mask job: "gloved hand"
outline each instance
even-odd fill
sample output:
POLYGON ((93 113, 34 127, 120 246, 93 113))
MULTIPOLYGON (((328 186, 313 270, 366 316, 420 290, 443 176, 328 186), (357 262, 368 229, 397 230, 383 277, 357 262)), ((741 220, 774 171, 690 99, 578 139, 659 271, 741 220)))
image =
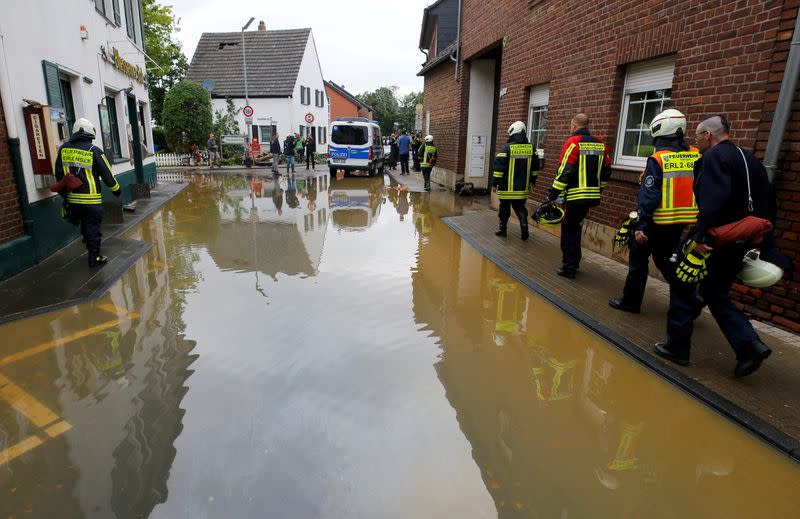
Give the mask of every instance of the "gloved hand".
POLYGON ((118 189, 118 190, 112 192, 116 198, 121 196, 121 189, 118 189))
POLYGON ((633 225, 638 220, 638 213, 634 210, 624 219, 620 228, 617 232, 614 239, 614 245, 620 248, 627 246, 629 244, 633 225))
POLYGON ((548 202, 552 202, 556 200, 559 196, 561 192, 560 191, 556 189, 551 187, 548 191, 548 193, 545 201, 548 202))
POLYGON ((676 276, 679 281, 689 284, 695 284, 700 282, 708 273, 706 261, 710 254, 697 251, 694 247, 694 242, 690 242, 686 252, 676 268, 676 276))

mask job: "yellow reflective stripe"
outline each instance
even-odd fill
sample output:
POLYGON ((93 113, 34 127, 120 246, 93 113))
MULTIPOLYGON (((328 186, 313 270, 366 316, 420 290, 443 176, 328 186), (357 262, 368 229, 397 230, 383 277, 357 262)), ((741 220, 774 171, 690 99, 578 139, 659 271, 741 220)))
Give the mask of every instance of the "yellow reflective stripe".
POLYGON ((512 156, 528 156, 533 154, 533 148, 531 144, 515 144, 510 146, 510 151, 512 156))
POLYGON ((575 143, 572 143, 567 149, 564 153, 563 157, 557 172, 553 185, 554 189, 563 190, 566 188, 566 184, 562 182, 558 181, 558 179, 562 174, 567 164, 570 155, 575 147, 575 143))
POLYGON ((495 178, 499 178, 503 177, 504 173, 503 172, 495 171, 493 174, 493 175, 495 178))
POLYGON ((503 152, 498 152, 500 153, 497 153, 496 157, 506 157, 508 156, 507 153, 503 152))
POLYGON ((579 180, 578 184, 580 188, 588 185, 587 173, 586 168, 586 155, 579 155, 579 180))
POLYGON ((528 192, 512 191, 499 191, 498 189, 497 195, 498 193, 498 198, 503 199, 524 199, 528 198, 528 192))
POLYGON ((110 172, 112 172, 112 168, 104 153, 101 153, 102 160, 103 160, 105 164, 108 168, 110 172))
POLYGON ((98 191, 95 177, 91 169, 84 170, 89 185, 89 189, 90 193, 98 193, 98 191))
POLYGON ((589 142, 583 141, 579 143, 579 148, 581 151, 585 150, 604 151, 605 147, 603 143, 599 142, 589 142))
POLYGON ((112 192, 114 192, 119 191, 121 187, 118 182, 115 181, 115 185, 110 188, 112 192))
POLYGON ((515 160, 511 160, 508 166, 508 182, 507 187, 511 190, 513 190, 514 184, 515 166, 516 162, 515 160))
POLYGON ((567 186, 567 184, 556 180, 554 180, 553 185, 552 187, 560 191, 563 191, 567 186))
POLYGON ((92 167, 93 163, 93 156, 92 152, 75 148, 62 148, 61 153, 62 162, 78 164, 78 167, 92 167))
POLYGON ((92 199, 98 199, 102 198, 102 194, 96 194, 74 193, 74 192, 69 194, 69 196, 73 198, 92 199))

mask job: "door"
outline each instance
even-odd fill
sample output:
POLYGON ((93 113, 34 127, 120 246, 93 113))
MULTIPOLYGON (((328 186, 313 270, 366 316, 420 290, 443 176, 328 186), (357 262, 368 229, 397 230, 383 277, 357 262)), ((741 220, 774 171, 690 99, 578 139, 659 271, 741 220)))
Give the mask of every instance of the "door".
POLYGON ((145 183, 143 167, 143 160, 142 145, 138 128, 138 108, 135 95, 127 94, 127 109, 131 129, 133 146, 133 154, 136 178, 137 183, 141 184, 145 183))

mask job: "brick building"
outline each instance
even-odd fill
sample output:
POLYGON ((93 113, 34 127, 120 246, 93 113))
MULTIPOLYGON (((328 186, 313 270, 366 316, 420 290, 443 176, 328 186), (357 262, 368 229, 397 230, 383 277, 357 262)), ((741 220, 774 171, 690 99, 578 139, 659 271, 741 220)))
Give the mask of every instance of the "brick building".
POLYGON ((325 81, 325 86, 326 94, 329 100, 330 116, 330 121, 335 121, 337 117, 363 117, 369 119, 373 119, 373 113, 372 109, 347 91, 341 86, 331 81, 325 81))
MULTIPOLYGON (((800 0, 743 0, 724 2, 703 1, 600 0, 591 6, 592 16, 569 16, 587 11, 585 1, 440 0, 424 11, 420 47, 429 56, 419 75, 425 76, 425 110, 440 151, 442 173, 436 180, 452 188, 461 179, 480 187, 487 186, 493 152, 506 138, 505 130, 515 119, 527 122, 530 137, 543 159, 544 168, 532 199, 539 202, 553 179, 562 142, 567 138, 570 118, 579 111, 591 115, 591 130, 608 142, 614 153, 613 175, 601 206, 591 212, 585 230, 585 246, 611 254, 611 238, 623 215, 635 207, 639 175, 651 150, 647 125, 652 117, 668 105, 686 112, 691 129, 705 117, 724 112, 732 123, 734 141, 764 156, 793 33, 800 0), (459 30, 442 43, 442 31, 432 27, 443 21, 442 10, 460 12, 459 30)), ((780 205, 776 236, 778 246, 797 260, 800 249, 800 112, 800 103, 795 102, 784 138, 774 182, 780 205)), ((754 315, 800 331, 800 276, 796 274, 766 292, 739 287, 738 301, 754 315)))
POLYGON ((0 250, 2 250, 2 244, 7 243, 20 237, 24 234, 20 204, 10 146, 2 104, 0 102, 0 250))

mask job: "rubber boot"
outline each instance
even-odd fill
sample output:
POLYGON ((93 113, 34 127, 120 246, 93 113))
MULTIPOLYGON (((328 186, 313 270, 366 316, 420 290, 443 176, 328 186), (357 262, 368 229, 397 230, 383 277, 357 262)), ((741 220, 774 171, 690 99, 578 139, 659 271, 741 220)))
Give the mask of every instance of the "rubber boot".
POLYGON ((108 261, 108 257, 101 255, 99 250, 96 251, 89 251, 88 257, 88 261, 89 267, 93 268, 96 267, 105 265, 108 261))
POLYGON ((529 237, 529 230, 527 222, 521 222, 520 225, 521 238, 523 241, 527 241, 529 237))
POLYGON ((499 229, 495 233, 496 236, 502 237, 506 237, 507 235, 507 224, 505 223, 500 223, 499 229))

